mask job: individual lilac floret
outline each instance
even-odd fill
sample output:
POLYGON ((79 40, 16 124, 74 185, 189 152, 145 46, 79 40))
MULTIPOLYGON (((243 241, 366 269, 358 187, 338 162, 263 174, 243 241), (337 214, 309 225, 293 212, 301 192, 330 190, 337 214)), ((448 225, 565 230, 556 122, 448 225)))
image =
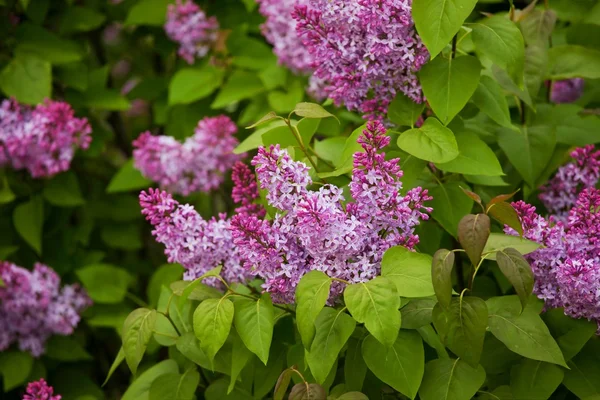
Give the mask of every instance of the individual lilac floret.
MULTIPOLYGON (((174 200, 171 195, 166 192, 150 188, 148 193, 142 192, 139 197, 142 211, 146 218, 154 227, 153 234, 157 242, 165 244, 165 252, 169 262, 181 264, 186 270, 184 280, 194 280, 206 272, 220 265, 222 266, 221 276, 230 283, 243 283, 250 279, 252 274, 241 266, 238 249, 234 245, 230 225, 230 220, 223 215, 206 221, 195 211, 194 207, 188 204, 183 205, 174 200)), ((233 200, 241 205, 238 211, 243 215, 251 213, 260 217, 264 216, 265 210, 253 202, 259 197, 254 175, 246 168, 236 165, 233 172, 234 190, 233 200)), ((217 287, 219 282, 213 279, 208 282, 217 287)))
POLYGON ((72 334, 80 319, 80 313, 86 308, 91 305, 91 301, 85 292, 77 285, 67 285, 60 289, 60 277, 49 267, 40 263, 36 263, 32 272, 9 262, 0 262, 0 274, 5 286, 0 288, 0 352, 6 349, 13 343, 18 343, 19 349, 28 352, 37 357, 43 354, 45 350, 45 342, 53 335, 68 335, 72 334))
POLYGON ((62 396, 58 395, 54 395, 54 391, 53 387, 49 386, 43 378, 39 380, 34 382, 30 382, 27 387, 26 392, 21 400, 61 400, 62 396))
POLYGON ((593 145, 589 145, 575 150, 570 154, 574 159, 574 161, 560 168, 557 173, 546 185, 542 187, 539 197, 542 201, 544 205, 555 219, 564 221, 567 217, 569 210, 575 205, 579 193, 585 188, 594 187, 600 179, 600 151, 595 151, 593 145))
MULTIPOLYGON (((332 277, 355 283, 370 280, 379 274, 383 253, 392 246, 402 245, 412 249, 419 240, 413 231, 422 219, 427 219, 431 208, 422 206, 424 202, 431 199, 422 188, 413 189, 405 196, 400 195, 402 173, 398 165, 398 159, 385 161, 385 155, 379 151, 390 141, 382 124, 378 122, 370 122, 359 141, 365 152, 355 153, 353 177, 350 188, 355 201, 346 203, 341 188, 326 183, 315 192, 307 188, 312 182, 306 165, 292 160, 287 152, 277 145, 259 149, 253 161, 261 189, 266 189, 268 203, 282 212, 275 215, 272 221, 263 220, 252 215, 235 215, 231 220, 234 242, 246 267, 265 281, 264 288, 279 302, 293 302, 296 285, 305 273, 312 270, 320 270, 332 277)), ((334 301, 344 288, 337 280, 333 285, 330 301, 334 301)))
MULTIPOLYGON (((543 247, 525 256, 531 264, 535 279, 534 292, 551 308, 563 307, 566 315, 576 318, 584 318, 597 322, 600 331, 600 190, 593 188, 586 188, 579 194, 576 204, 569 212, 565 222, 559 221, 555 223, 552 217, 547 220, 535 213, 535 208, 521 201, 513 204, 523 222, 524 236, 543 245, 543 247)), ((504 230, 510 234, 518 234, 507 226, 504 230)))
POLYGON ((191 0, 183 1, 177 0, 176 4, 172 4, 168 6, 167 19, 164 27, 167 35, 172 40, 179 43, 179 47, 178 54, 190 64, 193 64, 195 59, 200 59, 207 55, 211 47, 217 41, 219 25, 215 17, 207 17, 204 11, 191 0))
POLYGON ((296 73, 306 74, 312 72, 312 56, 303 44, 301 39, 296 31, 297 22, 292 17, 292 13, 296 5, 307 4, 309 0, 258 0, 260 13, 267 19, 261 27, 262 31, 268 42, 273 45, 273 50, 280 63, 286 66, 296 73))
POLYGON ((585 82, 583 78, 572 78, 574 79, 561 80, 552 82, 550 100, 554 103, 571 103, 576 101, 582 96, 585 82))
POLYGON ((224 116, 208 117, 199 122, 194 134, 182 143, 169 136, 154 136, 149 132, 145 132, 133 142, 135 149, 133 153, 136 168, 140 170, 144 176, 157 182, 164 188, 171 192, 186 195, 199 191, 207 192, 220 186, 227 171, 231 169, 235 162, 244 156, 233 154, 233 150, 239 142, 234 136, 237 131, 237 127, 229 117, 224 116))
POLYGON ((3 101, 0 106, 0 167, 8 165, 15 169, 27 169, 34 178, 49 177, 69 169, 76 149, 80 148, 84 149, 88 148, 91 141, 91 128, 86 118, 74 118, 74 112, 69 104, 57 101, 47 100, 33 108, 19 104, 15 99, 3 101))
POLYGON ((315 70, 314 77, 322 81, 324 94, 332 99, 337 105, 344 104, 349 110, 356 110, 364 114, 366 119, 383 119, 387 112, 388 106, 399 90, 418 103, 424 100, 416 73, 428 59, 428 53, 416 32, 411 14, 412 0, 307 0, 306 4, 296 5, 293 15, 298 22, 297 30, 312 57, 312 66, 315 70))

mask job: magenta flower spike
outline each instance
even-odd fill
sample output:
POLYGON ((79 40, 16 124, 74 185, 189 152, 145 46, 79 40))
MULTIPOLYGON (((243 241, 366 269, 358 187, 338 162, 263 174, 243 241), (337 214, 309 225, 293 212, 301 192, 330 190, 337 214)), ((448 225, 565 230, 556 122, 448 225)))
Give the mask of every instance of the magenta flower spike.
POLYGON ((39 380, 34 382, 30 382, 27 387, 26 392, 24 395, 22 400, 61 400, 62 396, 58 395, 54 395, 54 391, 53 387, 49 386, 43 378, 39 380))

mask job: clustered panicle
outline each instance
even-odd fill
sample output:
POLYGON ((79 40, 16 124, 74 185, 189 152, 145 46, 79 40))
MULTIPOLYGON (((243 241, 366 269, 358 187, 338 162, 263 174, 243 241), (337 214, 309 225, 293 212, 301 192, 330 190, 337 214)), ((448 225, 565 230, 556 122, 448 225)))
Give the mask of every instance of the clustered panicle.
MULTIPOLYGON (((149 193, 143 192, 139 196, 142 212, 146 218, 154 227, 153 234, 157 242, 164 244, 168 261, 181 264, 186 270, 184 280, 194 280, 213 268, 222 265, 221 275, 229 283, 244 283, 252 277, 251 273, 242 266, 239 252, 233 241, 231 229, 231 221, 224 215, 205 221, 190 204, 181 205, 167 192, 149 188, 149 193)), ((242 215, 252 214, 262 218, 265 214, 265 209, 253 202, 259 197, 256 179, 247 166, 240 163, 234 167, 233 174, 234 187, 233 192, 234 202, 241 204, 237 211, 242 215)), ((215 286, 219 285, 218 280, 212 279, 207 282, 215 286)))
POLYGON ((260 13, 267 19, 261 27, 262 31, 268 42, 273 45, 273 50, 280 63, 284 65, 296 73, 309 74, 312 70, 312 57, 302 42, 296 31, 296 21, 291 17, 293 9, 297 5, 306 4, 308 0, 258 0, 260 13))
POLYGON ((420 104, 424 99, 416 73, 428 59, 429 54, 416 32, 411 14, 412 0, 309 0, 304 4, 296 4, 293 15, 297 22, 297 31, 311 55, 314 76, 320 83, 322 95, 332 98, 337 105, 344 104, 349 110, 356 110, 364 114, 367 119, 382 119, 386 115, 388 106, 399 91, 420 104))
POLYGON ((154 136, 149 132, 142 133, 133 143, 135 149, 133 153, 136 168, 140 170, 144 176, 157 182, 164 188, 171 192, 186 195, 199 191, 207 192, 219 186, 223 181, 225 175, 235 162, 241 159, 244 155, 237 155, 232 152, 239 142, 234 136, 238 128, 228 116, 220 116, 203 118, 198 124, 193 135, 181 143, 171 136, 154 136))
MULTIPOLYGON (((305 273, 312 270, 320 270, 332 277, 355 283, 373 279, 379 272, 383 253, 392 246, 401 245, 412 249, 419 239, 414 230, 422 218, 426 220, 431 209, 422 204, 431 199, 423 188, 412 189, 405 197, 400 194, 402 172, 398 165, 398 159, 386 161, 385 154, 379 151, 390 141, 382 124, 378 122, 369 122, 360 142, 365 152, 355 153, 353 176, 350 189, 355 202, 344 203, 343 189, 327 183, 314 192, 307 187, 312 183, 306 164, 292 160, 288 153, 277 145, 259 149, 257 156, 252 160, 261 188, 266 190, 268 204, 282 211, 274 216, 272 221, 263 220, 255 215, 237 214, 231 220, 232 237, 244 264, 254 274, 265 280, 264 288, 279 302, 293 302, 295 287, 305 273)), ((334 282, 330 300, 334 300, 343 290, 343 285, 334 282)))
POLYGON ((87 149, 91 141, 91 128, 86 118, 75 118, 73 110, 69 104, 58 101, 48 100, 34 107, 19 104, 15 99, 1 101, 0 107, 0 167, 8 165, 15 169, 26 169, 34 178, 49 177, 69 169, 76 149, 78 148, 87 149))
POLYGON ((37 381, 31 382, 27 385, 26 392, 21 400, 61 400, 63 396, 59 395, 55 395, 53 387, 48 385, 46 381, 43 378, 37 381))
POLYGON ((585 83, 584 79, 580 78, 574 78, 572 79, 560 80, 552 82, 550 100, 554 103, 571 103, 576 101, 582 96, 585 83))
MULTIPOLYGON (((548 220, 536 213, 536 208, 521 201, 512 204, 522 219, 525 238, 541 243, 543 247, 525 256, 531 264, 535 279, 534 292, 551 308, 563 307, 566 315, 576 318, 584 318, 597 322, 600 331, 600 190, 593 188, 586 188, 578 195, 577 200, 564 221, 557 221, 551 216, 548 220)), ((505 231, 510 234, 518 234, 511 228, 505 226, 505 231)))
POLYGON ((0 288, 0 352, 6 349, 13 343, 17 342, 20 350, 29 352, 37 358, 45 352, 45 342, 53 335, 71 335, 80 320, 80 313, 86 308, 91 305, 91 301, 82 288, 75 284, 60 287, 60 277, 49 267, 40 263, 36 263, 32 272, 9 262, 0 262, 0 274, 5 286, 0 288))
POLYGON ((600 151, 595 151, 593 144, 574 150, 571 154, 574 161, 560 168, 557 173, 546 185, 541 188, 541 192, 539 196, 545 206, 555 219, 565 221, 571 208, 576 204, 579 193, 585 188, 594 187, 600 179, 600 151))
POLYGON ((191 0, 179 0, 174 4, 169 5, 164 29, 168 37, 180 45, 178 52, 179 55, 190 64, 193 64, 196 58, 200 59, 207 55, 211 47, 216 41, 218 37, 219 24, 215 17, 207 17, 204 11, 191 0))

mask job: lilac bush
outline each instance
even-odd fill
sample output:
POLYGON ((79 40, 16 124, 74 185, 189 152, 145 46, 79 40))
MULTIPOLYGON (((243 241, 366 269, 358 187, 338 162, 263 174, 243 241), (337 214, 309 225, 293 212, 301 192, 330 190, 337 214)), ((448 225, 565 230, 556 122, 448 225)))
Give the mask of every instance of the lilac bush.
POLYGON ((54 389, 48 385, 46 381, 43 378, 39 380, 34 382, 30 382, 27 386, 26 392, 22 400, 61 400, 62 396, 57 394, 56 396, 54 393, 54 389))

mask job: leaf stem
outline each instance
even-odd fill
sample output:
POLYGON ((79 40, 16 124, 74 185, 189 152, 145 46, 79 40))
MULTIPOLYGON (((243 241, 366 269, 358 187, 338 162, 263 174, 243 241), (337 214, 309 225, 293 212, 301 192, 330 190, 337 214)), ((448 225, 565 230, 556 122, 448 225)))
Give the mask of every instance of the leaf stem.
MULTIPOLYGON (((297 141, 300 148, 306 156, 308 159, 316 174, 317 173, 319 172, 317 167, 308 151, 306 146, 305 145, 299 132, 296 127, 292 125, 290 120, 288 119, 284 119, 285 122, 294 136, 297 141)), ((324 178, 319 178, 325 182, 326 182, 324 178)))

